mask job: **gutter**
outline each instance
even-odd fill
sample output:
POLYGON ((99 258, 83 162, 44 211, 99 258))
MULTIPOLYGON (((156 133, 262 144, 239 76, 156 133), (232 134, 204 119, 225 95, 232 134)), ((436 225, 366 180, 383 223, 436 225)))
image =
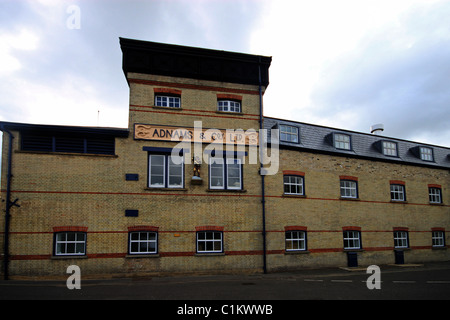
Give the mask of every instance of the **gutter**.
POLYGON ((265 177, 263 173, 263 166, 262 157, 263 153, 261 150, 262 146, 261 145, 261 136, 263 127, 262 100, 262 92, 261 69, 261 57, 259 57, 258 72, 259 70, 259 102, 260 120, 259 118, 260 128, 259 132, 260 138, 260 167, 261 185, 261 189, 262 217, 262 225, 263 247, 263 271, 265 275, 267 272, 266 245, 266 233, 265 210, 265 177))

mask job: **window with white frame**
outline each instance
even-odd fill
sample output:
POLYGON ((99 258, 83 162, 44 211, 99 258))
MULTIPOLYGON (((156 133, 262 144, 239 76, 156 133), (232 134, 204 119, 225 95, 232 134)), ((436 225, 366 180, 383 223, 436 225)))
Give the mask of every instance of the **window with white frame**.
POLYGON ((173 156, 169 154, 149 154, 149 175, 148 186, 151 188, 183 188, 184 184, 184 160, 182 156, 173 156))
POLYGON ((280 125, 280 139, 281 141, 298 143, 299 141, 298 128, 293 126, 285 125, 280 125))
POLYGON ((343 232, 344 248, 344 249, 348 250, 355 249, 361 249, 361 235, 360 231, 352 230, 346 230, 343 232))
POLYGON ((218 111, 227 112, 231 112, 240 113, 241 111, 241 102, 237 101, 229 100, 218 100, 217 107, 218 105, 218 111))
POLYGON ((155 98, 155 106, 165 107, 176 108, 180 108, 181 106, 181 97, 177 96, 170 96, 156 95, 155 98))
POLYGON ((429 202, 432 203, 442 203, 441 190, 441 188, 435 187, 429 187, 429 202))
POLYGON ((306 231, 286 231, 285 234, 285 250, 288 251, 305 251, 307 247, 306 246, 306 231))
POLYGON ((285 175, 283 176, 284 188, 284 194, 293 195, 304 195, 304 178, 303 176, 295 175, 285 175))
POLYGON ((424 147, 420 147, 420 158, 425 161, 433 161, 433 150, 432 148, 424 147))
POLYGON ((340 180, 340 194, 342 198, 355 198, 355 200, 358 196, 357 183, 356 181, 348 180, 340 180))
POLYGON ((157 254, 157 238, 158 240, 157 232, 149 231, 134 231, 129 233, 129 254, 157 254))
POLYGON ((406 200, 405 193, 405 186, 403 185, 395 184, 391 184, 390 187, 391 200, 394 201, 404 201, 406 200))
POLYGON ((445 235, 444 231, 432 231, 432 246, 435 247, 444 247, 445 245, 445 235))
POLYGON ((398 156, 397 147, 397 143, 394 142, 384 141, 383 140, 382 145, 383 153, 384 155, 397 157, 398 156))
POLYGON ((86 255, 86 232, 59 232, 55 234, 55 248, 54 252, 55 256, 76 255, 86 255))
POLYGON ((408 248, 409 246, 408 235, 408 231, 394 231, 394 247, 397 248, 408 248))
POLYGON ((197 231, 197 253, 218 253, 223 252, 223 232, 219 231, 197 231))
POLYGON ((338 149, 351 150, 350 135, 345 134, 335 133, 334 136, 334 147, 338 149))
POLYGON ((241 159, 237 158, 217 158, 211 157, 209 160, 209 188, 212 189, 235 190, 242 190, 242 163, 241 159))

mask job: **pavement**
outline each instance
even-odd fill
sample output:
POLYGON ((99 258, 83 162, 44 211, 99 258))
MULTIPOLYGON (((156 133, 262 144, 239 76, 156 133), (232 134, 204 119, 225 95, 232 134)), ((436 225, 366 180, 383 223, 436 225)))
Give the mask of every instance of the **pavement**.
POLYGON ((304 269, 295 271, 261 274, 199 275, 181 275, 160 277, 139 276, 104 279, 86 278, 81 273, 80 289, 68 290, 66 278, 50 280, 0 280, 0 300, 152 300, 156 303, 155 307, 163 306, 159 302, 163 300, 174 302, 173 308, 182 302, 191 301, 218 301, 224 305, 231 301, 263 301, 302 300, 370 300, 379 299, 383 300, 400 299, 450 299, 450 261, 419 264, 389 265, 380 265, 381 290, 370 290, 366 284, 372 274, 367 272, 367 267, 304 269))

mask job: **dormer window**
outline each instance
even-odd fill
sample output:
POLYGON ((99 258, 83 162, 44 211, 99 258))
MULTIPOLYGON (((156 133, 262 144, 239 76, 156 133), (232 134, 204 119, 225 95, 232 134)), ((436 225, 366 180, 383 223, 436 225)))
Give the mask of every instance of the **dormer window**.
POLYGON ((332 136, 334 136, 334 147, 338 149, 349 150, 351 150, 351 140, 350 135, 338 133, 336 133, 332 136))
POLYGON ((432 161, 434 160, 433 155, 433 150, 432 148, 424 147, 420 147, 420 158, 425 161, 432 161))
POLYGON ((383 155, 397 157, 398 155, 397 147, 397 143, 388 141, 383 141, 382 144, 383 155))
POLYGON ((291 142, 298 143, 299 139, 298 138, 298 128, 293 126, 285 125, 280 125, 280 141, 291 142))

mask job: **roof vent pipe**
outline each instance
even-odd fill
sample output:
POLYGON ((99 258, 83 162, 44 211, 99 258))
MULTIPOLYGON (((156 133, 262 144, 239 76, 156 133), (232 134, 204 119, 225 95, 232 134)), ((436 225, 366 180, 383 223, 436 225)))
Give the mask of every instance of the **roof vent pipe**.
POLYGON ((370 129, 371 129, 371 133, 377 135, 381 134, 382 131, 384 131, 384 125, 382 124, 374 124, 376 125, 372 125, 370 129))

